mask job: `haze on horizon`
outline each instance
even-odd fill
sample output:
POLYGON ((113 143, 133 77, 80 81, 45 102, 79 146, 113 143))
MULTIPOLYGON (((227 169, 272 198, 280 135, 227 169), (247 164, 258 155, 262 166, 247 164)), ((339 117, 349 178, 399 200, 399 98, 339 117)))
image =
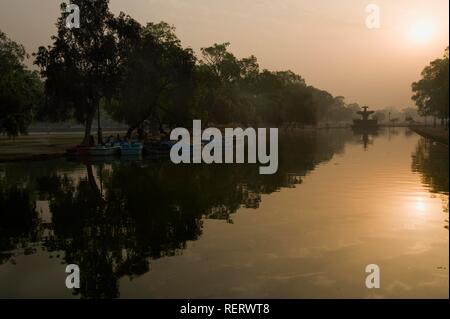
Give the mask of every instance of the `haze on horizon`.
MULTIPOLYGON (((376 1, 360 0, 343 0, 339 1, 321 0, 216 0, 110 0, 113 13, 126 12, 141 23, 165 21, 175 26, 179 37, 184 45, 192 48, 198 53, 201 47, 206 47, 216 43, 230 42, 232 52, 240 58, 254 54, 257 58, 261 67, 271 70, 291 70, 301 75, 309 84, 338 96, 345 96, 347 102, 354 102, 377 109, 392 106, 402 108, 413 105, 411 98, 411 83, 419 79, 420 72, 431 60, 441 57, 448 45, 449 29, 449 2, 445 0, 380 0, 376 1), (380 7, 381 27, 377 29, 368 29, 364 23, 368 15, 364 9, 372 2, 380 7)), ((29 54, 35 52, 39 46, 52 43, 50 37, 56 32, 55 23, 59 13, 60 0, 48 0, 39 2, 28 0, 1 0, 0 5, 0 29, 15 41, 24 44, 29 54)))

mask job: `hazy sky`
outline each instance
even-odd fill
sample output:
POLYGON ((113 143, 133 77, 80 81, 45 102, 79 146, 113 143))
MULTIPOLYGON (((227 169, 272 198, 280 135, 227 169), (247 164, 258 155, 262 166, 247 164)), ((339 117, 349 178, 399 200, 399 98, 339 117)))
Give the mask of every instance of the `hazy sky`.
MULTIPOLYGON (((304 77, 307 83, 328 91, 335 95, 344 95, 348 102, 355 102, 377 108, 389 106, 412 106, 410 84, 419 78, 422 68, 433 59, 441 56, 448 43, 449 31, 449 0, 443 0, 264 0, 111 0, 111 9, 116 13, 123 11, 143 23, 151 21, 158 22, 162 20, 174 25, 183 44, 198 52, 200 48, 216 43, 231 42, 231 51, 240 58, 253 54, 258 58, 261 67, 276 70, 290 69, 304 77), (367 15, 364 8, 372 2, 380 7, 381 29, 367 29, 365 22, 367 15)), ((50 37, 55 31, 55 24, 61 0, 0 0, 0 29, 16 41, 23 43, 30 53, 35 51, 39 45, 50 44, 50 37)))

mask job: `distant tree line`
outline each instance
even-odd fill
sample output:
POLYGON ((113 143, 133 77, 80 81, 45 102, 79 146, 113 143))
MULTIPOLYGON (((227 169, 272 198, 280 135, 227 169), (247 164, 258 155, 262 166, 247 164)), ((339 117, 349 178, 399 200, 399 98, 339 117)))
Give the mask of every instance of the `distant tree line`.
MULTIPOLYGON (((129 135, 135 130, 141 134, 148 123, 156 125, 163 134, 166 127, 189 126, 193 119, 201 119, 205 124, 253 126, 261 124, 287 128, 306 125, 314 125, 320 122, 350 121, 359 106, 355 104, 346 105, 343 97, 335 97, 327 92, 308 85, 302 77, 291 71, 277 71, 261 70, 256 57, 238 58, 229 51, 229 43, 224 43, 201 49, 200 57, 196 56, 192 49, 183 47, 176 35, 174 27, 164 22, 141 24, 123 12, 116 16, 109 11, 109 0, 71 0, 70 3, 79 5, 81 28, 66 28, 66 4, 61 4, 61 15, 57 21, 57 33, 52 37, 53 43, 47 47, 40 47, 34 55, 42 80, 34 73, 26 70, 21 63, 17 64, 26 78, 27 87, 33 94, 23 91, 28 100, 8 104, 11 109, 1 114, 1 131, 13 135, 26 132, 26 128, 32 118, 47 121, 62 121, 74 119, 85 127, 84 142, 89 140, 93 123, 100 114, 100 110, 105 110, 116 120, 129 125, 129 135), (26 115, 11 124, 10 116, 15 113, 26 115)), ((17 61, 22 61, 25 56, 24 48, 10 41, 10 45, 21 49, 11 52, 17 61)), ((2 74, 0 83, 10 83, 2 74)), ((9 46, 1 41, 2 51, 9 46)))
POLYGON ((419 113, 423 116, 433 116, 433 117, 441 120, 441 124, 448 127, 449 113, 449 48, 447 47, 445 51, 444 56, 433 61, 426 67, 424 69, 421 74, 422 78, 418 81, 412 84, 412 89, 414 93, 412 97, 418 108, 419 113))
POLYGON ((391 124, 400 123, 407 123, 422 122, 424 119, 424 117, 420 115, 416 107, 406 107, 401 109, 394 107, 386 107, 381 109, 376 110, 373 116, 375 118, 381 123, 393 123, 391 124))

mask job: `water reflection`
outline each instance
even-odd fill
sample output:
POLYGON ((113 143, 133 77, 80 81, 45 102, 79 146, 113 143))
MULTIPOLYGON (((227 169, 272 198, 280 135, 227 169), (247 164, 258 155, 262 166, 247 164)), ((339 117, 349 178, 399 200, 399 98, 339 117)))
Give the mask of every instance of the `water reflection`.
POLYGON ((346 133, 335 135, 311 133, 286 136, 280 146, 280 169, 276 175, 260 176, 255 165, 195 166, 176 166, 168 162, 96 163, 54 163, 47 166, 38 165, 24 172, 21 166, 10 165, 5 169, 2 181, 0 202, 2 208, 1 223, 1 263, 12 262, 17 255, 35 253, 38 243, 45 252, 62 252, 58 254, 65 264, 78 264, 83 271, 81 277, 81 289, 73 292, 87 298, 119 298, 118 280, 125 275, 132 278, 150 271, 150 260, 178 254, 186 247, 186 242, 197 240, 202 233, 203 219, 217 219, 232 222, 232 215, 241 207, 257 209, 261 200, 261 194, 269 194, 283 187, 291 188, 302 182, 302 177, 319 163, 330 159, 334 153, 342 151, 346 133), (36 200, 48 200, 51 219, 47 222, 41 221, 35 205, 36 200), (302 151, 292 153, 292 146, 302 151))
POLYGON ((448 147, 424 138, 420 139, 412 156, 412 167, 414 171, 421 173, 423 180, 422 180, 424 184, 429 185, 431 192, 435 193, 448 194, 449 190, 449 166, 448 147))
MULTIPOLYGON (((428 139, 423 138, 420 139, 412 156, 412 167, 413 171, 420 173, 422 177, 422 182, 429 187, 430 192, 441 198, 443 205, 443 211, 448 214, 449 202, 448 198, 449 192, 449 165, 448 146, 443 145, 432 141, 428 139)), ((448 229, 448 219, 445 227, 448 229)))
POLYGON ((34 200, 29 191, 15 185, 10 187, 5 186, 3 182, 0 180, 0 235, 0 263, 4 263, 11 259, 14 263, 14 257, 18 254, 31 254, 36 251, 33 245, 39 238, 40 230, 40 221, 34 200))
MULTIPOLYGON (((143 160, 123 162, 112 160, 106 163, 54 161, 31 163, 26 167, 22 164, 9 164, 1 166, 0 194, 0 279, 3 265, 25 263, 24 256, 38 255, 67 264, 73 263, 81 266, 81 289, 72 291, 75 296, 85 298, 116 298, 121 296, 120 282, 122 278, 135 279, 152 272, 152 265, 154 261, 184 254, 189 242, 199 241, 205 230, 205 223, 212 220, 232 224, 237 211, 244 210, 266 211, 260 209, 268 195, 277 192, 287 194, 284 190, 294 190, 305 181, 306 176, 320 165, 325 165, 334 172, 339 162, 327 163, 333 158, 345 159, 345 144, 358 143, 358 137, 346 130, 324 131, 292 134, 282 137, 280 143, 280 160, 278 173, 274 175, 259 175, 257 165, 208 165, 176 166, 169 162, 143 160)), ((442 152, 437 150, 433 144, 420 140, 413 158, 413 167, 423 175, 424 183, 429 184, 432 191, 448 195, 448 158, 442 158, 442 152)), ((342 190, 348 191, 350 197, 336 202, 324 188, 324 198, 311 197, 310 205, 317 205, 322 202, 346 209, 361 195, 351 189, 361 181, 350 180, 342 182, 342 190)), ((286 212, 302 206, 301 202, 293 203, 287 200, 278 202, 271 212, 270 224, 262 218, 261 223, 252 227, 267 227, 285 219, 286 212)), ((306 227, 314 227, 328 220, 320 217, 325 211, 317 208, 306 227)), ((276 236, 283 234, 283 230, 266 236, 276 241, 276 236)), ((325 235, 329 241, 334 239, 332 232, 325 235)), ((8 291, 0 290, 0 295, 7 296, 8 291)), ((28 296, 25 290, 20 296, 28 296)), ((316 190, 309 185, 310 192, 316 190)), ((387 138, 384 132, 380 138, 387 138)), ((344 213, 341 220, 347 220, 344 213)), ((56 294, 66 296, 62 291, 56 294)), ((283 254, 281 250, 273 253, 283 254)))

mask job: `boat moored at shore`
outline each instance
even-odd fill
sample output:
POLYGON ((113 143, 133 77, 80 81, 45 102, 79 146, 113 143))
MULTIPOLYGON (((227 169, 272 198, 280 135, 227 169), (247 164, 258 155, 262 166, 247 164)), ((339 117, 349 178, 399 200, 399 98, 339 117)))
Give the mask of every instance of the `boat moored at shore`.
POLYGON ((142 155, 143 151, 143 144, 138 142, 133 142, 129 143, 122 143, 120 146, 120 152, 122 156, 138 156, 142 155))
POLYGON ((99 145, 90 148, 89 155, 94 156, 113 156, 119 154, 120 148, 120 146, 115 144, 107 144, 103 145, 99 145))

